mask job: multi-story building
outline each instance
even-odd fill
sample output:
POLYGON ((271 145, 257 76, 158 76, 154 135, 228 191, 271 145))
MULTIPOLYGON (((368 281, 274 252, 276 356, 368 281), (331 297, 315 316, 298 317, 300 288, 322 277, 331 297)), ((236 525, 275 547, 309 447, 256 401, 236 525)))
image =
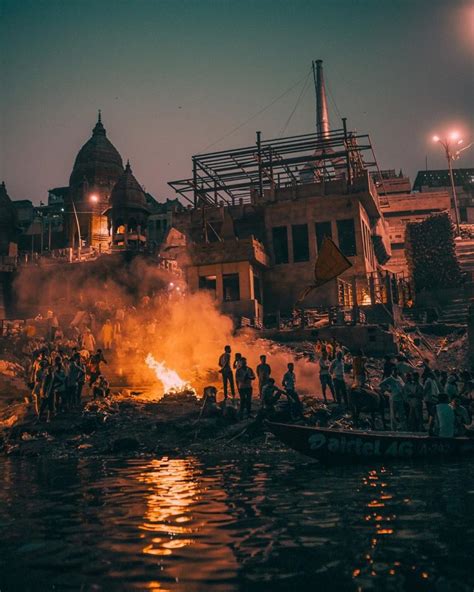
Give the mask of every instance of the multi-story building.
MULTIPOLYGON (((458 202, 460 223, 474 224, 474 168, 457 168, 453 170, 453 176, 456 194, 458 202)), ((448 169, 443 170, 427 170, 418 172, 413 185, 413 190, 423 194, 437 192, 448 192, 451 199, 451 212, 453 220, 455 220, 454 203, 450 177, 448 169)))
MULTIPOLYGON (((256 146, 193 157, 194 178, 170 183, 184 198, 191 200, 192 207, 174 216, 174 225, 186 242, 186 248, 182 250, 181 261, 190 289, 207 289, 214 293, 226 313, 250 318, 259 324, 264 314, 291 311, 297 303, 300 307, 328 306, 340 304, 367 304, 377 299, 375 293, 383 283, 382 272, 390 256, 390 246, 376 188, 370 174, 371 162, 363 159, 365 151, 372 152, 368 137, 340 130, 327 133, 323 139, 319 134, 265 141, 259 136, 256 146), (319 251, 325 237, 331 238, 351 263, 351 267, 338 278, 313 291, 300 302, 302 294, 315 283, 314 270, 319 251)), ((168 249, 176 234, 165 244, 168 249)))
POLYGON ((387 194, 381 197, 380 203, 384 218, 387 224, 391 248, 391 257, 387 265, 390 270, 408 278, 409 273, 406 255, 406 247, 405 236, 407 224, 422 221, 433 214, 450 211, 450 195, 445 191, 420 194, 416 193, 396 194, 387 194))

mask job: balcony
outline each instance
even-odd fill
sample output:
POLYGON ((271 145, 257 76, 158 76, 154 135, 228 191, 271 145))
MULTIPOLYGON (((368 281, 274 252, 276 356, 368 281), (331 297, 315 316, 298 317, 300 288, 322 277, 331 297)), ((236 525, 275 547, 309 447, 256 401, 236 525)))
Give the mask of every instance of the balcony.
POLYGON ((221 263, 227 263, 245 261, 265 267, 269 267, 269 258, 262 243, 253 238, 220 241, 218 242, 192 244, 189 249, 190 253, 191 265, 196 266, 200 266, 221 263))

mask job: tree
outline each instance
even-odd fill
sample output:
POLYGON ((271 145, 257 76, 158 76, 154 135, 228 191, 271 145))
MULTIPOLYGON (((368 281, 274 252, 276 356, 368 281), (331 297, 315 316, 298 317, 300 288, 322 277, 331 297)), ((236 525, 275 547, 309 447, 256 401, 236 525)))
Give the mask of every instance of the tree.
POLYGON ((462 282, 462 275, 455 248, 454 233, 454 227, 449 214, 443 213, 428 217, 424 221, 407 224, 405 240, 406 244, 406 253, 409 270, 416 291, 452 288, 460 286, 462 282))

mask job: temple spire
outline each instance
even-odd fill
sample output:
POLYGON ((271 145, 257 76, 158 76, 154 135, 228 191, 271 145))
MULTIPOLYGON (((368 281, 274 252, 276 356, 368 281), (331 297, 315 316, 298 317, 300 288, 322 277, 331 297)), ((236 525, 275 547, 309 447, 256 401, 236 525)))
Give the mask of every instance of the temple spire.
POLYGON ((107 135, 104 127, 102 123, 101 112, 100 108, 98 111, 98 117, 97 122, 93 130, 93 134, 95 135, 99 134, 103 135, 107 135))

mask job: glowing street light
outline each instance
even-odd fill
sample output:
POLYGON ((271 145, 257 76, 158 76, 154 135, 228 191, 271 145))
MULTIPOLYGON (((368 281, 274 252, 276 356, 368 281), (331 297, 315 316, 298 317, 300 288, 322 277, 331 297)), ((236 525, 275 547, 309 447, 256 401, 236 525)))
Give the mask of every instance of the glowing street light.
POLYGON ((457 236, 460 236, 460 221, 459 208, 453 174, 452 161, 459 157, 459 155, 462 150, 456 150, 456 146, 464 143, 458 131, 453 131, 449 134, 449 138, 442 139, 437 135, 432 136, 433 142, 440 144, 444 148, 446 157, 448 163, 448 167, 453 198, 456 223, 456 232, 457 236))
POLYGON ((91 194, 90 197, 90 201, 94 203, 97 203, 99 200, 98 196, 96 195, 98 194, 91 194))

